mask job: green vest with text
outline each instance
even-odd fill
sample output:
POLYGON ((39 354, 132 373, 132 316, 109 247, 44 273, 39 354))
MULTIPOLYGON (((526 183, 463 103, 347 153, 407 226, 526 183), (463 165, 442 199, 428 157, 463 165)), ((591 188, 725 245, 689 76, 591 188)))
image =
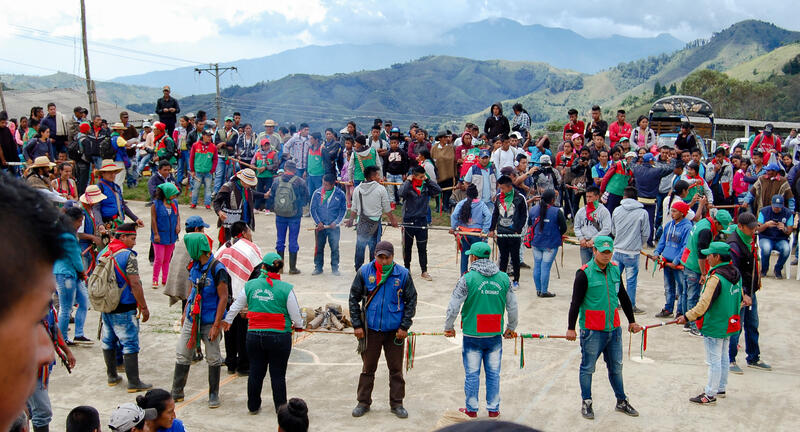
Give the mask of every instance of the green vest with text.
POLYGON ((699 265, 698 244, 699 233, 704 230, 709 229, 713 230, 712 223, 709 218, 704 218, 696 223, 690 233, 690 237, 681 259, 682 263, 686 268, 695 272, 696 273, 701 273, 699 265))
POLYGON ((502 334, 504 326, 504 315, 506 304, 506 296, 510 286, 510 280, 506 273, 500 272, 488 277, 483 275, 477 271, 473 270, 464 275, 468 291, 467 297, 461 311, 462 319, 462 330, 466 336, 494 336, 502 334))
POLYGON ((697 320, 697 327, 704 336, 715 338, 725 338, 741 331, 740 312, 742 297, 742 281, 740 276, 735 283, 728 280, 714 270, 720 267, 731 263, 726 262, 713 267, 709 272, 709 277, 703 287, 703 291, 705 291, 708 280, 712 275, 717 277, 719 281, 719 294, 702 317, 697 320))
POLYGON ((618 290, 621 278, 619 268, 616 263, 609 262, 604 273, 598 266, 593 258, 589 263, 581 267, 585 274, 588 282, 587 291, 579 311, 579 321, 582 329, 602 331, 611 331, 620 326, 618 290))

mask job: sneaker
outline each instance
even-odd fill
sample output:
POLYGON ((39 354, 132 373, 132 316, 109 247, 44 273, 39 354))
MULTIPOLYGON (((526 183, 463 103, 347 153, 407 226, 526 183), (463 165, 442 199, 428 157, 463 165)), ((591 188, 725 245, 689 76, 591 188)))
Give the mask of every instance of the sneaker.
POLYGON ((682 331, 687 332, 689 332, 691 329, 691 327, 689 323, 687 323, 689 322, 685 323, 683 328, 682 331))
POLYGON ((699 405, 715 405, 716 403, 716 397, 714 396, 708 396, 704 393, 701 393, 701 394, 695 397, 693 397, 689 399, 690 401, 699 405))
POLYGON ((70 340, 66 340, 65 342, 67 346, 74 346, 77 344, 74 341, 70 340))
POLYGON ((757 361, 752 363, 748 362, 747 365, 749 367, 766 371, 771 371, 772 367, 764 362, 760 360, 757 361))
POLYGON ((775 275, 776 279, 783 279, 782 270, 775 269, 775 275))
POLYGON ((792 259, 791 264, 792 265, 797 265, 798 263, 798 258, 796 257, 792 259))
POLYGON ((592 406, 592 401, 591 399, 587 399, 582 401, 581 413, 583 417, 583 418, 593 420, 594 418, 594 414, 592 406))
POLYGON ((333 269, 331 274, 334 276, 341 276, 341 274, 339 270, 337 269, 333 269))
POLYGON ((718 391, 716 395, 716 398, 726 398, 726 391, 724 390, 722 391, 718 391))
POLYGON ((695 327, 690 327, 689 332, 689 334, 693 336, 700 337, 702 336, 699 330, 695 327))
POLYGON ((515 281, 511 283, 511 289, 515 291, 519 289, 519 282, 515 281))
POLYGON ((740 375, 743 375, 743 371, 735 362, 731 362, 729 368, 729 373, 740 375))
POLYGON ((159 285, 157 281, 154 281, 152 284, 152 289, 159 289, 160 286, 159 285))
POLYGON ((655 317, 660 318, 669 318, 673 316, 671 312, 666 310, 667 309, 662 309, 659 313, 655 315, 655 317))
POLYGON ((539 295, 539 296, 544 298, 548 298, 555 297, 556 295, 556 294, 549 292, 544 292, 539 295))
POLYGON ((476 418, 477 416, 477 412, 475 411, 470 411, 466 409, 468 408, 459 408, 459 412, 460 412, 467 415, 468 417, 472 418, 476 418))
POLYGON ((639 413, 629 404, 628 400, 621 400, 623 401, 618 401, 615 407, 615 410, 621 412, 625 413, 627 415, 634 417, 638 417, 639 413))
POLYGON ((272 214, 269 210, 266 209, 262 210, 262 212, 263 214, 268 216, 272 214))
POLYGON ((427 281, 431 281, 433 280, 431 276, 427 273, 429 272, 424 272, 421 274, 421 278, 427 280, 427 281))
POLYGON ((408 413, 406 409, 402 406, 396 406, 398 407, 391 408, 391 412, 397 416, 395 417, 401 418, 399 419, 404 419, 408 417, 408 413))
POLYGON ((523 261, 521 262, 520 263, 520 268, 530 269, 531 268, 530 265, 529 265, 523 261))
POLYGON ((194 209, 198 206, 195 204, 191 204, 190 207, 192 209, 194 209))
POLYGON ((642 315, 646 313, 645 311, 638 308, 639 307, 634 306, 633 309, 633 313, 636 315, 642 315))
POLYGON ((490 411, 488 412, 489 418, 495 418, 499 417, 500 414, 499 411, 490 411))
POLYGON ((211 210, 211 206, 209 205, 205 205, 205 207, 207 210, 211 210))
POLYGON ((312 277, 314 275, 318 275, 322 273, 323 271, 320 269, 314 269, 312 273, 311 272, 312 277))
POLYGON ((73 342, 76 344, 83 345, 92 345, 93 341, 89 339, 84 336, 79 336, 74 338, 73 342))

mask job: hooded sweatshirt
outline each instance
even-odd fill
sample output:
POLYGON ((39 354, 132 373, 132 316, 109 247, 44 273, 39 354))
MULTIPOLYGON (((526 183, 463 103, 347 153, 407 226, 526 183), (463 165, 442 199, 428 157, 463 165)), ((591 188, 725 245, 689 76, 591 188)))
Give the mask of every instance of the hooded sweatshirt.
POLYGON ((665 228, 662 235, 654 252, 654 255, 661 255, 664 259, 677 265, 681 263, 682 254, 688 244, 693 224, 686 216, 676 223, 671 217, 665 228))
POLYGON ((488 139, 491 140, 501 134, 505 134, 508 135, 510 131, 510 127, 508 119, 502 114, 502 104, 498 102, 492 105, 484 126, 484 131, 487 135, 488 139), (495 117, 493 114, 493 110, 496 105, 499 109, 499 115, 495 117))
MULTIPOLYGON (((453 292, 447 309, 444 330, 450 330, 454 329, 454 324, 463 304, 467 298, 469 291, 466 282, 465 276, 461 276, 459 279, 453 292)), ((507 314, 506 329, 515 330, 518 322, 518 307, 516 294, 512 289, 508 289, 506 296, 506 310, 507 314)), ((482 276, 490 277, 500 272, 499 266, 489 259, 478 259, 470 265, 469 270, 479 272, 482 276)), ((469 336, 472 337, 482 337, 480 336, 469 336)))
POLYGON ((644 208, 643 204, 634 199, 624 198, 614 212, 612 216, 612 233, 615 237, 614 248, 614 252, 624 253, 630 255, 638 255, 649 236, 650 229, 650 225, 647 212, 644 208))
POLYGON ((385 187, 377 182, 372 181, 370 182, 362 182, 354 189, 352 199, 352 210, 355 214, 360 216, 362 213, 361 205, 363 201, 363 214, 374 220, 379 220, 383 213, 389 213, 391 210, 391 203, 385 187))

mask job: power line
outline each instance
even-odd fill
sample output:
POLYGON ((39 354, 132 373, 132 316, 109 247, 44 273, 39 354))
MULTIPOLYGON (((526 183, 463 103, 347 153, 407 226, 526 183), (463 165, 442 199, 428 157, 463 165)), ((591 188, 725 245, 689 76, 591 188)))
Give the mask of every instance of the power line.
POLYGON ((60 72, 60 71, 50 68, 33 65, 8 59, 2 58, 0 58, 0 61, 30 67, 44 70, 56 72, 60 72))

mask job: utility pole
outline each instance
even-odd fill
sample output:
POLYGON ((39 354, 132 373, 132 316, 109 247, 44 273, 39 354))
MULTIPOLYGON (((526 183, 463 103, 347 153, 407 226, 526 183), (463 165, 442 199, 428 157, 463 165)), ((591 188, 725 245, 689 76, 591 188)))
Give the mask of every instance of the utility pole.
POLYGON ((86 25, 85 0, 80 0, 81 10, 82 40, 85 68, 85 73, 88 99, 89 103, 89 109, 92 115, 98 114, 98 110, 96 94, 94 83, 91 79, 88 53, 88 49, 86 25))
POLYGON ((236 71, 238 69, 235 67, 220 67, 218 63, 209 64, 209 68, 197 68, 193 69, 199 74, 202 74, 202 72, 206 72, 215 77, 216 83, 216 109, 217 113, 216 116, 216 121, 218 125, 222 122, 221 113, 221 104, 220 87, 219 80, 221 75, 230 70, 236 71))
POLYGON ((2 105, 2 109, 3 111, 7 111, 6 105, 4 97, 3 88, 3 84, 4 83, 0 82, 0 102, 2 105))

